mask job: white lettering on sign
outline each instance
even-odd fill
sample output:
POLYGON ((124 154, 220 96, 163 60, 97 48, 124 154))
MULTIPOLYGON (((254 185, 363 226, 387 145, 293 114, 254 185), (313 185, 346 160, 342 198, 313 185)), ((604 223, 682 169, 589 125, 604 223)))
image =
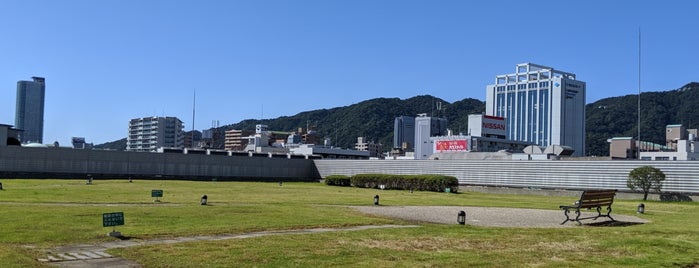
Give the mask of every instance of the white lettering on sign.
POLYGON ((487 122, 483 122, 482 127, 483 125, 483 128, 493 129, 500 130, 505 130, 506 128, 504 124, 491 123, 487 122))

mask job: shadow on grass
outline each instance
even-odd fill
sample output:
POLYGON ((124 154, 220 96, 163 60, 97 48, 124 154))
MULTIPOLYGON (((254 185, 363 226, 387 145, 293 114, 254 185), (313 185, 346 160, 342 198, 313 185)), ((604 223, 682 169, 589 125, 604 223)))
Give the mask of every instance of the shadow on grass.
POLYGON ((600 222, 588 223, 584 224, 585 226, 598 227, 624 227, 642 224, 645 224, 641 222, 634 222, 614 221, 603 221, 605 222, 600 222))

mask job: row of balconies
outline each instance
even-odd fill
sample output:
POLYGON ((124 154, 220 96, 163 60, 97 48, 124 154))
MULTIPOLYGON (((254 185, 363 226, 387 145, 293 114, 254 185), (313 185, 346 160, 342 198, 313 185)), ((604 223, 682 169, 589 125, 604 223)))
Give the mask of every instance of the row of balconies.
POLYGON ((158 144, 155 142, 142 142, 138 141, 140 142, 135 142, 127 143, 128 146, 139 145, 139 146, 142 145, 154 145, 158 144))
POLYGON ((148 122, 140 123, 142 122, 134 123, 132 122, 128 125, 131 127, 151 127, 159 125, 157 121, 152 121, 154 122, 148 122))
POLYGON ((156 131, 139 132, 135 131, 133 132, 128 133, 132 136, 136 135, 140 136, 147 135, 154 135, 159 133, 156 131))
POLYGON ((156 130, 152 130, 148 129, 146 130, 130 130, 129 133, 130 134, 134 135, 139 134, 145 134, 158 133, 157 128, 156 130))
POLYGON ((128 139, 133 140, 157 140, 157 136, 152 135, 150 136, 140 136, 142 135, 134 136, 133 135, 128 137, 130 138, 128 139))
POLYGON ((157 126, 151 127, 142 127, 138 126, 140 127, 129 127, 129 131, 145 130, 157 130, 158 128, 157 126))

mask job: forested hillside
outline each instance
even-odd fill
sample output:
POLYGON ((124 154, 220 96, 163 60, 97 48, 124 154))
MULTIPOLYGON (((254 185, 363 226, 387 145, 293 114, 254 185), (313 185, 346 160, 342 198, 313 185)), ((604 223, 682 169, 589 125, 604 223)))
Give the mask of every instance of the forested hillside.
MULTIPOLYGON (((664 92, 641 92, 641 140, 662 144, 665 144, 665 127, 669 124, 682 124, 688 129, 699 127, 699 83, 692 82, 678 89, 664 92)), ((586 105, 586 140, 587 146, 586 150, 588 155, 608 156, 609 152, 607 139, 614 137, 638 137, 638 95, 627 95, 627 96, 607 98, 586 105)))
POLYGON ((461 130, 466 131, 468 114, 481 113, 485 110, 484 102, 474 99, 466 99, 452 103, 427 95, 423 95, 403 100, 396 98, 378 98, 343 107, 302 112, 293 116, 286 116, 273 119, 257 120, 245 120, 238 123, 221 127, 225 129, 254 129, 256 124, 267 124, 270 130, 293 131, 300 127, 305 129, 307 125, 312 129, 318 132, 320 136, 330 138, 334 145, 346 148, 352 148, 356 142, 356 138, 360 136, 366 137, 368 141, 381 142, 388 150, 393 144, 393 132, 394 118, 403 115, 409 115, 414 116, 420 113, 425 113, 429 115, 444 116, 448 119, 450 128, 457 132, 461 130), (441 110, 437 110, 438 106, 441 106, 441 110))

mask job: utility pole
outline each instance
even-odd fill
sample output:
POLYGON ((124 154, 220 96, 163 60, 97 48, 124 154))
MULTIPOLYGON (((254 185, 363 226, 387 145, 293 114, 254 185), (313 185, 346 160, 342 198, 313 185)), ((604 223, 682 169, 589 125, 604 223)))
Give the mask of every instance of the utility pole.
POLYGON ((190 147, 192 148, 196 147, 194 145, 194 140, 195 122, 196 96, 196 89, 194 89, 193 94, 193 103, 192 120, 192 124, 190 136, 190 147))
POLYGON ((637 160, 641 160, 640 155, 642 145, 641 136, 641 31, 639 26, 638 33, 638 112, 637 110, 638 118, 638 135, 637 133, 638 138, 637 159, 637 160))

